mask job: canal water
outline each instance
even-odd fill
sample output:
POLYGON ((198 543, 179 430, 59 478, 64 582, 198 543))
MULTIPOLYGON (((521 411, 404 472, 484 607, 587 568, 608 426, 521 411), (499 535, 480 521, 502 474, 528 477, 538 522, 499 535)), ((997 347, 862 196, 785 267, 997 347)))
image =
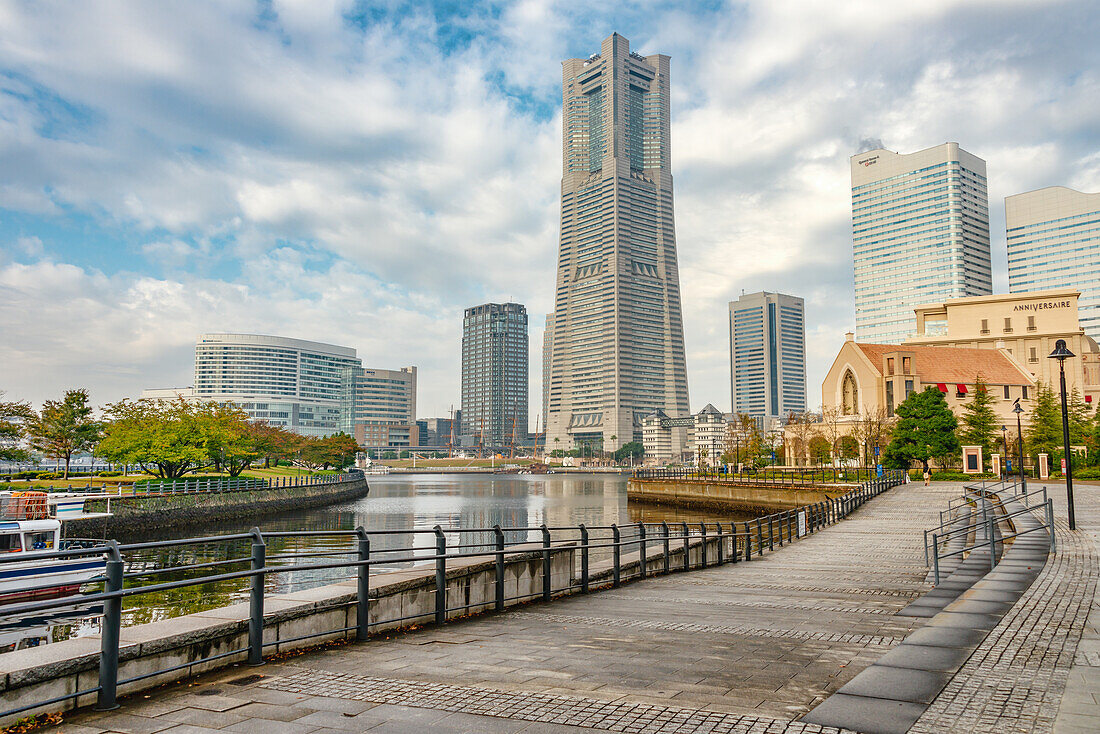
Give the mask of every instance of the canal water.
MULTIPOLYGON (((369 476, 370 495, 350 502, 138 540, 244 533, 254 526, 268 533, 288 533, 266 538, 268 565, 286 565, 287 571, 266 576, 267 592, 282 593, 315 587, 352 577, 353 569, 294 570, 296 565, 351 559, 354 537, 299 535, 303 531, 351 531, 362 525, 371 535, 372 559, 432 555, 435 541, 431 532, 411 534, 410 530, 430 531, 436 526, 467 531, 448 533, 448 545, 477 545, 492 543, 491 526, 532 529, 506 532, 508 542, 541 541, 539 526, 602 526, 643 522, 721 522, 750 519, 746 516, 717 515, 627 503, 625 477, 614 475, 486 475, 405 475, 369 476), (284 558, 306 553, 313 557, 284 558)), ((141 586, 247 568, 247 564, 192 570, 173 570, 181 566, 249 557, 250 539, 125 552, 126 573, 157 572, 151 576, 127 577, 126 587, 141 586)), ((232 579, 129 597, 124 602, 123 625, 130 626, 237 603, 247 599, 249 579, 232 579)), ((98 632, 100 607, 80 605, 35 619, 4 619, 0 607, 0 652, 98 632)), ((372 568, 372 574, 432 561, 408 561, 372 568)))

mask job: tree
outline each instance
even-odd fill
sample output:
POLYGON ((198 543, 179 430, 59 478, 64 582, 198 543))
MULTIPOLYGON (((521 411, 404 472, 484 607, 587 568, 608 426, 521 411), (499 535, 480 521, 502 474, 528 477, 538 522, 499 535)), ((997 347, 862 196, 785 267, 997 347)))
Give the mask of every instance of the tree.
POLYGON ((1031 456, 1036 456, 1041 453, 1046 453, 1053 458, 1061 453, 1063 440, 1061 424, 1061 413, 1058 397, 1047 383, 1041 382, 1037 384, 1025 438, 1025 447, 1031 456))
POLYGON ((0 460, 9 461, 25 461, 28 457, 28 452, 20 447, 19 443, 24 434, 25 423, 32 415, 32 411, 28 403, 3 401, 4 393, 0 390, 0 460))
POLYGON ((73 454, 91 449, 98 439, 101 431, 101 423, 92 419, 93 408, 88 402, 88 392, 83 389, 67 390, 60 401, 46 400, 40 413, 32 414, 25 422, 25 430, 34 448, 43 452, 47 457, 64 460, 64 479, 68 478, 71 459, 73 454))
POLYGON ((198 417, 205 425, 205 438, 208 455, 215 466, 228 473, 232 477, 237 477, 264 454, 263 442, 267 436, 259 427, 259 423, 250 423, 247 413, 231 404, 208 403, 203 405, 198 417))
POLYGON ((828 439, 820 435, 814 435, 810 440, 809 449, 812 460, 821 465, 828 463, 831 459, 831 450, 828 439))
POLYGON ((852 435, 856 438, 862 448, 865 465, 870 464, 875 460, 874 451, 876 447, 882 448, 889 442, 895 421, 893 417, 889 416, 885 408, 865 411, 854 427, 852 435))
POLYGON ((1092 415, 1089 407, 1078 388, 1074 386, 1067 400, 1069 432, 1071 446, 1084 444, 1091 432, 1091 423, 1092 415))
POLYGON ((976 379, 974 391, 962 407, 961 429, 958 434, 962 444, 982 447, 983 455, 987 457, 991 455, 997 442, 998 418, 992 407, 994 400, 989 394, 986 383, 979 374, 976 379))
POLYGON ((842 412, 835 408, 822 408, 822 421, 820 425, 821 436, 828 442, 831 455, 834 459, 840 458, 839 446, 838 445, 843 434, 842 412))
POLYGON ((636 461, 640 460, 644 454, 644 448, 643 443, 632 441, 626 443, 614 452, 614 457, 617 462, 629 461, 632 457, 636 461))
POLYGON ((97 448, 98 453, 112 462, 139 465, 143 471, 165 479, 176 479, 211 464, 209 440, 210 424, 207 411, 203 406, 189 403, 180 398, 173 401, 142 399, 134 401, 125 400, 107 406, 106 413, 109 420, 97 448))
POLYGON ((803 460, 808 460, 811 439, 816 435, 816 423, 815 416, 808 412, 799 414, 791 413, 788 419, 788 427, 793 437, 792 454, 795 460, 795 464, 799 465, 803 460))
POLYGON ((943 467, 949 458, 959 451, 960 445, 956 435, 957 419, 947 404, 943 394, 935 386, 929 386, 924 391, 912 393, 907 399, 897 406, 896 413, 898 419, 890 442, 883 453, 883 464, 892 469, 906 469, 915 461, 920 461, 925 471, 929 471, 929 459, 936 458, 943 467))
POLYGON ((841 460, 848 461, 858 458, 860 449, 859 444, 856 438, 849 435, 841 437, 838 442, 837 450, 837 454, 841 460))

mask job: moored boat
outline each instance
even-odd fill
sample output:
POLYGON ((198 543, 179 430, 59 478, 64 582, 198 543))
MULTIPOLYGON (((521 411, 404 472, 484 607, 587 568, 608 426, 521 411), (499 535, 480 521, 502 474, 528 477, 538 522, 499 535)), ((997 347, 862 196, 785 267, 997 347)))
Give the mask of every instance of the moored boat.
MULTIPOLYGON (((78 593, 82 584, 102 576, 105 569, 104 558, 99 555, 58 557, 50 553, 67 549, 71 543, 61 538, 62 520, 50 515, 53 508, 57 513, 57 504, 49 501, 45 492, 0 492, 0 604, 33 599, 63 597, 78 593)), ((71 517, 85 516, 70 509, 65 515, 71 517)))

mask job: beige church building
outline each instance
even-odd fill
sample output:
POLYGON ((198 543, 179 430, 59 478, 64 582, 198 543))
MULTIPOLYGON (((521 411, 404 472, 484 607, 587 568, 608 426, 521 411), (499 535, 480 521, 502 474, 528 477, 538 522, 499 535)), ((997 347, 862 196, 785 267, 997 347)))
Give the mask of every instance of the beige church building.
MULTIPOLYGON (((855 435, 864 416, 881 414, 892 418, 896 407, 912 393, 932 386, 942 391, 948 404, 958 416, 980 377, 995 400, 994 408, 1001 423, 1016 425, 1012 407, 1017 398, 1028 412, 1035 393, 1036 382, 1031 374, 1007 349, 904 344, 894 345, 858 343, 850 333, 822 383, 822 405, 825 411, 836 411, 840 435, 855 435)), ((799 445, 794 428, 788 425, 785 441, 788 465, 805 459, 807 447, 799 445)), ((861 446, 861 462, 866 460, 861 446)))

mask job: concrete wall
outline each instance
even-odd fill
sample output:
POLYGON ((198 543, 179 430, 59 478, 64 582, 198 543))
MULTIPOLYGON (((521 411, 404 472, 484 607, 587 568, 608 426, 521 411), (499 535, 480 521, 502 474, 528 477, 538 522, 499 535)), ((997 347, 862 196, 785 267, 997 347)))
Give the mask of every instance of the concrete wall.
MULTIPOLYGON (((65 528, 67 537, 113 537, 119 539, 152 531, 177 530, 200 526, 215 522, 253 518, 257 516, 327 505, 358 498, 369 493, 369 486, 365 479, 292 487, 281 487, 219 492, 111 498, 109 517, 66 521, 65 528)), ((88 501, 88 511, 100 512, 107 509, 107 500, 88 501)))
POLYGON ((798 508, 840 496, 852 489, 851 485, 828 485, 813 489, 788 488, 765 484, 736 483, 700 480, 669 480, 631 479, 628 484, 627 500, 695 509, 726 510, 754 513, 765 513, 798 508))

